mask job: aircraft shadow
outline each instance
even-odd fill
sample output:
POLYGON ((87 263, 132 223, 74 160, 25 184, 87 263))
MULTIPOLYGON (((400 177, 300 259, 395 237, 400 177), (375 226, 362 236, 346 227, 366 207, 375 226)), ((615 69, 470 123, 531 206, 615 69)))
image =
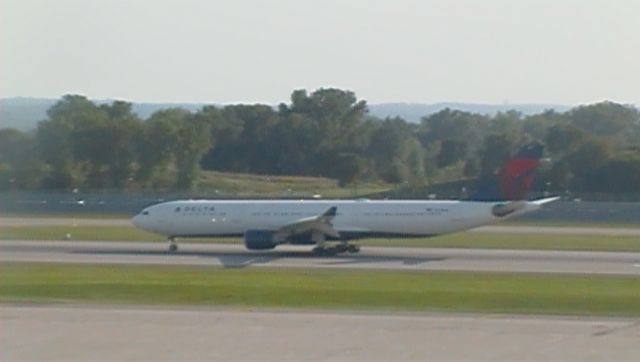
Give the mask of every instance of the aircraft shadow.
POLYGON ((316 260, 314 263, 310 263, 308 267, 337 266, 343 266, 373 263, 400 263, 404 265, 417 265, 429 262, 446 260, 442 257, 424 257, 370 254, 366 253, 330 255, 320 255, 311 251, 279 251, 257 252, 201 251, 180 251, 176 253, 158 250, 102 249, 83 249, 69 251, 75 254, 109 255, 148 256, 184 256, 208 258, 216 258, 224 268, 242 268, 254 265, 263 265, 277 260, 290 258, 316 260))

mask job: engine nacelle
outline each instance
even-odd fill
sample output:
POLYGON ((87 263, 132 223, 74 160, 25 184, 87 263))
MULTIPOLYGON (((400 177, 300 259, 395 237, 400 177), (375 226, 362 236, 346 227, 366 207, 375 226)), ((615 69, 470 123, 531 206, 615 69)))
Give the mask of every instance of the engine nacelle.
POLYGON ((267 230, 246 230, 244 237, 244 242, 247 249, 252 250, 264 250, 273 249, 276 247, 277 243, 274 242, 273 231, 267 230))

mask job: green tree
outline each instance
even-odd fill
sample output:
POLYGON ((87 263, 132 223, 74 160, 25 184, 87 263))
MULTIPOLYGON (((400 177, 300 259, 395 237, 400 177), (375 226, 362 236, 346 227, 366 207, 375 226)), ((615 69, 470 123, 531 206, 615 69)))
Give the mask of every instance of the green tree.
POLYGON ((522 131, 526 133, 532 140, 539 141, 544 141, 550 128, 564 120, 563 114, 550 109, 541 113, 527 116, 522 122, 522 131))
POLYGON ((36 134, 38 152, 41 160, 48 165, 50 170, 43 180, 44 187, 51 188, 66 188, 80 186, 86 178, 86 167, 76 160, 74 150, 76 143, 85 141, 74 138, 74 132, 81 124, 104 116, 96 106, 84 96, 74 95, 66 95, 47 111, 48 119, 39 122, 36 134))
POLYGON ((640 193, 640 157, 634 157, 632 158, 617 158, 609 159, 588 178, 584 180, 585 186, 588 191, 592 191, 606 193, 640 193))
POLYGON ((459 161, 463 159, 467 154, 468 145, 465 141, 451 140, 450 139, 442 142, 441 146, 440 151, 437 157, 437 164, 439 168, 446 167, 459 161))
POLYGON ((414 135, 415 131, 413 127, 397 116, 396 118, 388 118, 381 122, 376 130, 372 132, 371 141, 367 154, 372 158, 376 173, 386 181, 394 183, 403 182, 413 182, 421 180, 424 176, 424 158, 423 151, 418 141, 414 135))
POLYGON ((495 173, 513 153, 516 143, 511 135, 507 134, 491 134, 485 138, 482 149, 480 153, 481 161, 480 160, 481 174, 484 176, 488 176, 495 173))
POLYGON ((331 165, 329 174, 326 176, 338 179, 340 186, 344 186, 355 182, 362 178, 362 176, 366 174, 368 167, 367 161, 362 157, 353 153, 340 153, 331 158, 331 165))
POLYGON ((436 173, 438 168, 443 168, 463 160, 477 152, 481 145, 484 136, 488 131, 492 120, 488 117, 483 115, 460 111, 447 108, 436 113, 423 117, 417 132, 417 136, 424 149, 425 169, 431 175, 436 173))
POLYGON ((609 145, 603 140, 594 138, 589 138, 583 142, 573 153, 567 155, 566 160, 573 175, 572 183, 574 188, 581 191, 596 191, 592 189, 589 190, 589 179, 594 176, 598 169, 605 165, 611 156, 611 150, 609 145))
POLYGON ((280 121, 277 114, 271 107, 264 105, 229 105, 220 110, 206 106, 196 117, 203 117, 211 127, 211 131, 214 145, 204 157, 202 161, 203 168, 240 172, 269 173, 274 171, 272 166, 276 160, 272 158, 269 146, 269 139, 274 126, 280 121))
POLYGON ((578 147, 588 138, 588 135, 583 131, 571 125, 559 124, 549 128, 546 135, 545 140, 547 147, 552 154, 560 156, 575 152, 578 147))
POLYGON ((466 142, 471 145, 481 142, 483 135, 487 132, 490 120, 487 116, 445 108, 444 110, 438 112, 422 118, 418 134, 420 142, 425 146, 431 143, 452 140, 466 142))
POLYGON ((39 187, 45 172, 44 164, 40 162, 35 151, 35 141, 33 135, 10 128, 0 129, 0 188, 10 188, 29 189, 39 187))
POLYGON ((544 184, 548 184, 550 186, 550 190, 555 191, 566 191, 570 189, 572 181, 573 175, 570 168, 569 164, 566 160, 562 159, 561 160, 554 162, 540 177, 543 181, 544 184))
POLYGON ((180 126, 180 122, 179 117, 172 117, 172 113, 168 113, 163 111, 159 111, 152 114, 143 124, 142 130, 137 141, 138 165, 138 170, 136 176, 137 181, 146 186, 157 187, 162 185, 162 177, 166 172, 173 159, 174 144, 177 138, 177 131, 180 126))
POLYGON ((123 189, 133 174, 133 168, 137 158, 136 149, 136 142, 141 131, 141 122, 131 110, 131 104, 125 102, 117 101, 112 104, 101 105, 93 114, 82 121, 75 124, 72 137, 74 160, 86 163, 87 173, 86 183, 90 188, 112 188, 123 189))
POLYGON ((290 114, 284 118, 275 126, 268 146, 273 154, 276 161, 274 164, 274 173, 279 174, 287 174, 310 175, 317 176, 322 175, 323 170, 319 167, 319 161, 325 154, 318 151, 318 124, 308 117, 304 115, 296 114, 290 114))
POLYGON ((177 169, 176 187, 183 189, 189 189, 195 186, 199 175, 200 167, 200 161, 205 153, 209 150, 212 142, 209 124, 201 120, 196 119, 187 111, 179 109, 170 109, 166 111, 178 122, 178 124, 173 152, 177 169))
POLYGON ((326 89, 322 88, 313 92, 308 96, 305 90, 295 90, 291 97, 292 104, 285 113, 294 113, 306 116, 318 124, 318 149, 347 149, 351 147, 351 139, 358 128, 364 121, 364 117, 367 111, 366 101, 358 100, 353 92, 332 88, 326 89))
POLYGON ((158 171, 165 170, 170 161, 173 160, 177 173, 174 186, 180 189, 190 189, 196 185, 200 169, 200 162, 203 156, 210 148, 212 141, 209 122, 203 117, 196 117, 186 110, 179 108, 170 108, 153 113, 145 125, 143 131, 143 141, 142 145, 147 151, 141 153, 141 164, 139 174, 139 179, 148 182, 153 180, 158 171))
POLYGON ((463 176, 468 177, 477 177, 481 171, 480 168, 479 162, 477 157, 469 157, 465 162, 465 164, 463 170, 463 176))
POLYGON ((514 110, 510 110, 505 112, 498 112, 495 116, 491 118, 489 132, 496 134, 516 134, 520 133, 523 125, 522 116, 520 112, 514 110))
POLYGON ((606 101, 603 102, 574 108, 567 112, 567 116, 572 125, 580 129, 593 135, 604 137, 613 138, 627 142, 630 141, 627 137, 628 133, 640 123, 640 114, 636 108, 606 101))

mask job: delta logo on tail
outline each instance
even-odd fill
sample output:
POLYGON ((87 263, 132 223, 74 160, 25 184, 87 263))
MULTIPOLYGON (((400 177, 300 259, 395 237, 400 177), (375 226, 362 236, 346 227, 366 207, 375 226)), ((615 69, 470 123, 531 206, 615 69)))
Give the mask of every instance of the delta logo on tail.
POLYGON ((507 161, 498 174, 501 190, 506 200, 522 200, 526 199, 533 184, 535 171, 536 171, 543 153, 543 146, 539 144, 531 144, 521 148, 511 159, 507 161))
POLYGON ((467 200, 472 201, 483 201, 487 202, 498 201, 513 201, 526 200, 533 185, 536 172, 543 154, 543 146, 538 143, 531 143, 520 148, 512 157, 505 161, 497 173, 489 177, 483 177, 478 180, 476 184, 476 192, 467 200))

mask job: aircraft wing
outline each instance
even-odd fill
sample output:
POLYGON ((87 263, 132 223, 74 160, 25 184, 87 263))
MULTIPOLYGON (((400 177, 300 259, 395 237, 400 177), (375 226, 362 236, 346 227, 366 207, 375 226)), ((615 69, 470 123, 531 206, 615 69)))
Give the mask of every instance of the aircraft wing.
POLYGON ((335 230, 331 222, 336 215, 337 211, 337 207, 334 206, 329 208, 320 215, 299 219, 291 223, 284 225, 275 231, 274 236, 277 239, 284 240, 291 236, 315 231, 331 237, 339 237, 339 232, 335 230))

